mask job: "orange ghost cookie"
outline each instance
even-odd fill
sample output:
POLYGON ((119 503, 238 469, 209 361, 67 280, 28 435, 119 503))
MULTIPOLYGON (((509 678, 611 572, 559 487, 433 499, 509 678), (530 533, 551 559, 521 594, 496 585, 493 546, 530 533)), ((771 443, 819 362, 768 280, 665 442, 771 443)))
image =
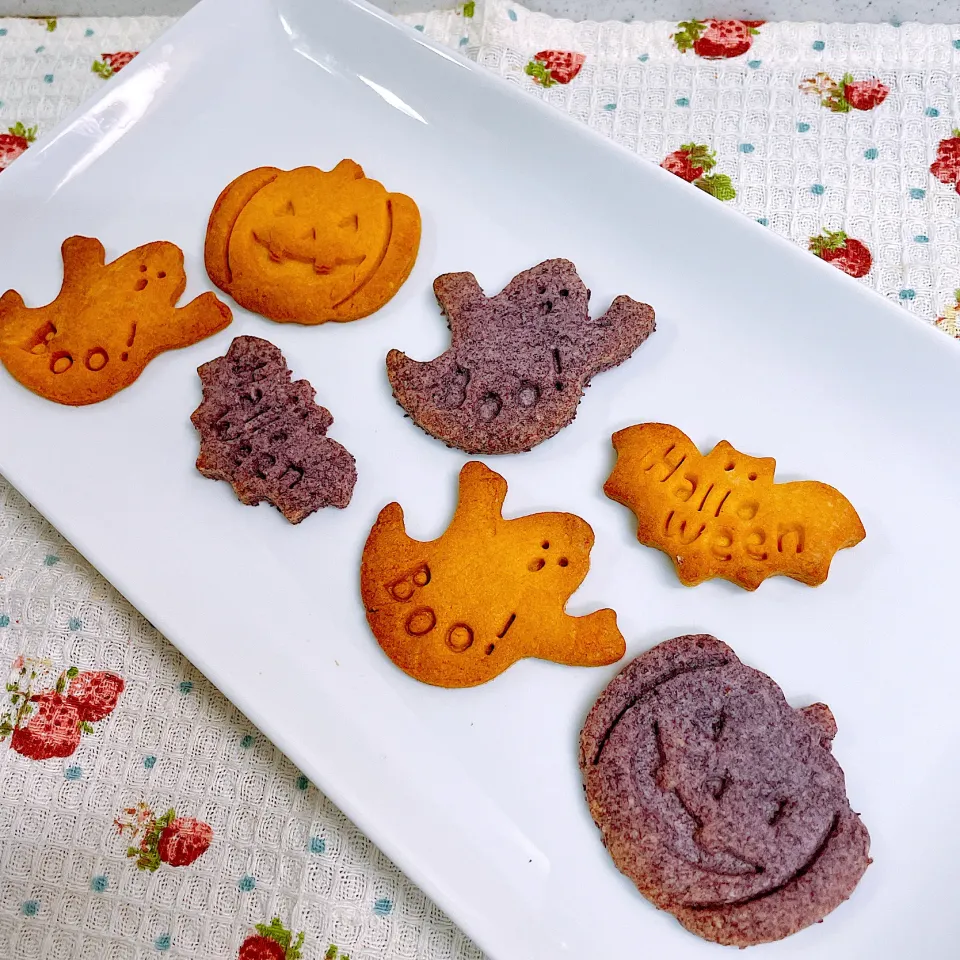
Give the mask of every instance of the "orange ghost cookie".
POLYGON ((468 687, 493 679, 522 657, 536 657, 576 666, 609 665, 622 657, 626 647, 613 610, 605 609, 577 618, 564 613, 565 603, 587 575, 594 532, 585 521, 569 513, 542 513, 505 521, 501 512, 507 489, 506 480, 479 462, 468 462, 460 472, 460 500, 450 526, 442 536, 431 542, 414 541, 406 535, 401 505, 392 502, 382 510, 368 537, 361 563, 361 592, 369 624, 381 647, 399 668, 418 680, 443 687, 468 687))
POLYGON ((0 360, 22 385, 48 399, 68 405, 83 405, 102 401, 135 382, 148 362, 161 352, 194 344, 228 326, 232 311, 211 292, 204 293, 182 308, 174 307, 186 287, 182 250, 166 241, 144 244, 106 265, 103 245, 96 239, 75 236, 63 241, 64 280, 58 297, 45 307, 27 308, 17 291, 9 290, 0 299, 0 360))
POLYGON ((416 202, 402 194, 390 193, 377 181, 366 178, 361 166, 345 158, 329 173, 312 166, 286 171, 271 167, 256 168, 238 177, 220 194, 209 219, 205 245, 205 264, 211 280, 241 305, 275 321, 308 324, 359 319, 379 309, 395 295, 413 268, 419 246, 421 222, 416 202))
POLYGON ((723 440, 705 457, 681 430, 666 424, 648 423, 625 428, 612 436, 618 460, 603 488, 607 496, 631 509, 638 519, 638 541, 661 550, 673 559, 680 580, 689 587, 718 576, 753 591, 768 576, 785 575, 814 587, 826 581, 832 559, 837 550, 857 545, 866 535, 862 524, 852 504, 835 488, 816 481, 774 483, 775 459, 748 457, 723 440))

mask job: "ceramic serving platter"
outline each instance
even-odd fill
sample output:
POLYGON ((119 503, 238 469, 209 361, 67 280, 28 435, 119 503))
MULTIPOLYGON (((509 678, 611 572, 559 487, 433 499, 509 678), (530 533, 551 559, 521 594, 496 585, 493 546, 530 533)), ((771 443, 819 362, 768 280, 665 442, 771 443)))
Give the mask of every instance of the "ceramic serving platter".
POLYGON ((854 806, 872 832, 874 862, 851 900, 820 925, 753 953, 764 957, 836 960, 956 957, 958 739, 956 573, 960 526, 956 413, 960 399, 958 346, 817 259, 362 3, 343 0, 256 1, 206 0, 0 179, 0 248, 0 289, 15 287, 34 306, 54 298, 61 276, 59 245, 70 234, 98 236, 111 256, 160 238, 184 248, 191 296, 211 288, 201 260, 207 214, 223 185, 248 168, 359 161, 370 175, 418 200, 424 236, 415 270, 396 298, 368 320, 313 328, 274 324, 237 308, 232 326, 206 342, 158 357, 134 385, 106 402, 74 410, 34 397, 0 369, 0 471, 495 959, 705 958, 719 953, 652 908, 612 866, 583 801, 577 765, 577 735, 590 704, 620 667, 584 669, 526 660, 486 685, 466 690, 432 689, 405 676, 383 655, 367 628, 359 596, 359 558, 366 535, 381 506, 399 500, 412 536, 428 540, 446 528, 465 456, 422 434, 392 401, 383 366, 390 347, 427 360, 445 349, 448 334, 430 290, 438 273, 470 269, 490 295, 521 270, 551 256, 573 259, 601 311, 621 292, 655 305, 659 329, 631 360, 594 381, 573 424, 528 454, 487 460, 509 481, 506 516, 565 509, 586 518, 597 535, 589 576, 568 607, 573 614, 613 606, 631 657, 681 632, 711 632, 781 684, 792 704, 827 701, 840 724, 835 746, 854 806), (837 555, 827 584, 815 589, 778 577, 751 594, 721 580, 685 589, 665 556, 635 543, 633 517, 600 491, 613 463, 611 432, 642 420, 676 424, 705 449, 725 438, 747 453, 777 457, 780 479, 815 478, 838 486, 857 507, 868 533, 862 545, 837 555), (360 480, 348 510, 325 510, 292 527, 270 506, 243 507, 227 484, 204 479, 194 468, 199 442, 188 417, 201 400, 196 366, 224 352, 238 333, 270 338, 336 417, 331 434, 356 455, 360 480))

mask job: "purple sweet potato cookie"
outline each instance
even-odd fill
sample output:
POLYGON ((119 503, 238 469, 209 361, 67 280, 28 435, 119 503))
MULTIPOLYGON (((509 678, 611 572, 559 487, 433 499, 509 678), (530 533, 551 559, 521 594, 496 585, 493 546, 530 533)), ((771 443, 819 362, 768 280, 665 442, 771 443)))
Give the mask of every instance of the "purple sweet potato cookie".
POLYGON ((472 273, 444 274, 434 281, 434 291, 451 329, 451 347, 433 361, 419 362, 394 349, 387 356, 386 367, 396 400, 423 430, 446 443, 470 453, 493 454, 525 452, 571 423, 590 378, 625 361, 655 329, 653 309, 626 296, 617 297, 603 318, 590 319, 588 303, 590 294, 570 261, 558 259, 544 262, 514 277, 499 295, 487 299, 472 273))
POLYGON ((263 500, 273 503, 291 523, 297 523, 323 506, 347 507, 357 478, 354 458, 342 445, 324 435, 334 420, 328 410, 314 402, 315 389, 304 379, 291 383, 291 373, 279 348, 266 340, 242 335, 234 339, 226 355, 199 367, 204 399, 191 418, 202 439, 196 468, 206 477, 231 482, 241 502, 254 506, 263 500))
POLYGON ((615 863, 655 905, 674 914, 687 929, 710 941, 742 947, 780 939, 820 920, 850 896, 869 863, 869 834, 847 801, 844 774, 830 751, 837 724, 824 703, 793 710, 771 678, 742 664, 730 648, 709 635, 697 635, 668 640, 632 661, 609 685, 589 713, 581 734, 580 761, 589 808, 615 863))

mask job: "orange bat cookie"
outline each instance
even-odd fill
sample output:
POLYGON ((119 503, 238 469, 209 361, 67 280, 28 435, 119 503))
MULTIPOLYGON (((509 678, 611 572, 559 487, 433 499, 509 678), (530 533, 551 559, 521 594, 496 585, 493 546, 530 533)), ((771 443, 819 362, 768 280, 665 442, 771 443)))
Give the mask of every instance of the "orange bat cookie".
POLYGON ((587 575, 594 532, 585 521, 569 513, 542 513, 505 521, 501 511, 507 489, 506 480, 479 462, 468 462, 460 472, 460 503, 444 535, 431 542, 414 541, 406 535, 401 505, 392 502, 382 510, 368 537, 361 564, 361 592, 371 630, 388 656, 405 672, 423 682, 446 687, 475 686, 496 676, 522 657, 536 657, 570 665, 591 666, 611 664, 622 657, 626 647, 613 610, 605 609, 578 618, 564 614, 564 605, 587 575))
POLYGON ((27 308, 17 291, 9 290, 0 299, 0 360, 20 383, 45 398, 70 406, 100 402, 133 383, 149 361, 163 351, 189 346, 225 328, 232 319, 231 310, 212 293, 204 293, 182 308, 175 307, 186 286, 182 251, 172 243, 161 241, 143 245, 105 265, 105 250, 98 239, 75 236, 63 241, 64 280, 58 297, 45 307, 27 308))
POLYGON ((638 520, 637 538, 642 544, 660 549, 673 559, 680 580, 689 587, 718 576, 753 591, 768 576, 785 575, 815 587, 826 580, 832 558, 838 550, 856 545, 866 536, 862 523, 851 503, 835 488, 816 481, 774 483, 775 459, 747 457, 724 440, 704 457, 690 439, 676 427, 649 422, 621 430, 612 437, 619 458, 603 489, 608 497, 632 509, 638 520))
POLYGON ((229 184, 219 196, 209 219, 205 245, 205 264, 211 280, 241 305, 272 320, 313 325, 329 321, 351 321, 373 313, 393 297, 409 275, 418 253, 421 223, 416 203, 404 194, 390 193, 377 181, 366 178, 360 165, 345 158, 331 172, 305 166, 288 171, 266 166, 246 172, 229 184))

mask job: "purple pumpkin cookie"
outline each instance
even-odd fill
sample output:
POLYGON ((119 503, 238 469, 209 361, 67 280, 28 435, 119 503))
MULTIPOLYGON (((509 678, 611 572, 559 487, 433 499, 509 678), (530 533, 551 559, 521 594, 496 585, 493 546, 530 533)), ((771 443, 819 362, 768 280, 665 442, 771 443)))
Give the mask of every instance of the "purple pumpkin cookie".
POLYGON ((298 523, 319 508, 331 505, 343 508, 349 504, 357 477, 354 458, 342 445, 324 435, 334 420, 328 410, 314 402, 315 390, 306 380, 291 382, 291 373, 280 350, 269 341, 249 336, 235 337, 226 355, 206 363, 198 369, 203 389, 203 402, 190 417, 202 440, 196 468, 206 477, 231 482, 241 502, 254 506, 263 500, 273 503, 291 523, 298 523))
POLYGON ((625 361, 655 329, 653 308, 619 295, 603 318, 591 319, 588 306, 590 294, 570 261, 559 259, 544 262, 514 277, 499 295, 487 299, 472 273, 444 274, 434 281, 434 292, 451 328, 451 347, 433 361, 419 362, 394 349, 387 356, 386 367, 396 400, 422 429, 449 445, 473 454, 522 453, 552 436, 574 419, 579 401, 592 377, 625 361))
POLYGON ((580 762, 588 804, 614 862, 655 906, 673 913, 688 930, 710 941, 742 947, 781 939, 822 919, 851 895, 869 863, 869 834, 847 799, 843 772, 830 751, 837 724, 824 703, 794 710, 771 678, 742 664, 730 648, 710 635, 670 639, 637 658, 612 681, 590 711, 581 733, 580 762))

